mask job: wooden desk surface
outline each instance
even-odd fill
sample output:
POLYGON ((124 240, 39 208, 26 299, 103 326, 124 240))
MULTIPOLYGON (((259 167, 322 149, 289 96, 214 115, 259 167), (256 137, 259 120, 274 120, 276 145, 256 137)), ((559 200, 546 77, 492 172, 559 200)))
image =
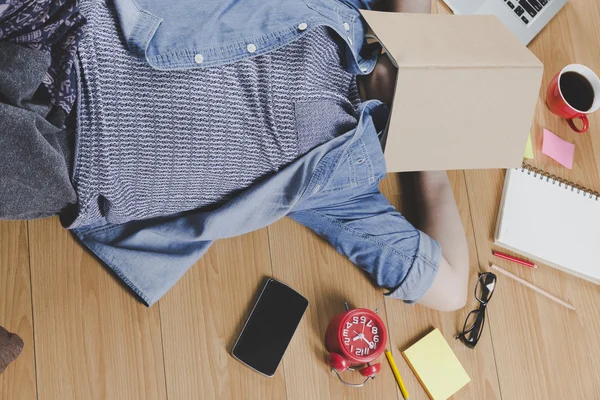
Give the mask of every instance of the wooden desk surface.
MULTIPOLYGON (((242 237, 221 241, 156 305, 149 309, 135 301, 122 285, 67 233, 55 218, 28 222, 0 222, 0 325, 22 336, 26 344, 23 354, 0 377, 0 399, 240 399, 402 399, 383 356, 382 374, 362 390, 343 387, 325 365, 324 333, 330 317, 343 310, 344 299, 354 306, 378 308, 390 331, 389 344, 412 399, 427 399, 425 394, 399 352, 434 327, 440 328, 473 380, 456 395, 455 399, 600 399, 600 288, 545 266, 533 272, 507 263, 497 263, 574 304, 578 311, 571 312, 513 282, 500 278, 497 291, 488 309, 488 321, 480 344, 472 351, 453 339, 469 310, 476 306, 472 296, 465 310, 443 314, 385 298, 360 271, 313 234, 288 219, 242 237), (265 379, 235 361, 228 352, 265 276, 273 276, 288 283, 308 297, 311 304, 275 378, 265 379)), ((600 191, 600 111, 591 117, 591 131, 583 136, 572 133, 565 122, 547 112, 542 88, 532 130, 536 158, 532 165, 600 191), (577 145, 573 171, 562 168, 540 153, 542 126, 577 145)), ((571 62, 583 63, 600 73, 600 4, 594 0, 572 0, 529 46, 545 65, 543 88, 560 68, 571 62)), ((451 171, 450 175, 469 241, 471 261, 471 289, 477 274, 491 259, 492 237, 504 171, 451 171)), ((400 188, 395 175, 390 175, 381 186, 390 200, 400 207, 400 188)), ((449 12, 438 0, 434 0, 434 12, 449 12)))
MULTIPOLYGON (((577 311, 573 312, 557 305, 517 283, 504 279, 498 282, 498 292, 489 310, 489 322, 498 381, 503 399, 600 399, 600 287, 545 266, 533 271, 495 258, 494 262, 575 305, 577 311)), ((545 105, 545 90, 552 77, 566 65, 572 63, 584 64, 600 74, 600 3, 593 0, 570 1, 540 34, 530 43, 529 48, 544 63, 544 76, 531 132, 534 145, 535 159, 527 162, 543 170, 596 191, 600 191, 600 112, 590 115, 590 130, 582 135, 573 132, 565 121, 551 114, 545 105), (541 153, 543 128, 575 144, 575 158, 573 170, 568 170, 541 153)), ((479 264, 484 268, 491 260, 492 239, 505 172, 498 170, 465 171, 465 175, 479 264)))

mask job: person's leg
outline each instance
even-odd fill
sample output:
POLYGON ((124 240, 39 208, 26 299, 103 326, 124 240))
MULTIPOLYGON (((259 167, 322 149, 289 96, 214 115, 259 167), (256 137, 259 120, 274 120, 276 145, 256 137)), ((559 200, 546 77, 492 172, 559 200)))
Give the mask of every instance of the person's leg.
POLYGON ((469 267, 469 259, 467 241, 451 186, 445 171, 414 172, 414 184, 417 201, 418 220, 417 227, 439 242, 442 250, 442 259, 438 274, 432 286, 418 302, 425 306, 442 310, 450 310, 462 308, 466 302, 469 267))

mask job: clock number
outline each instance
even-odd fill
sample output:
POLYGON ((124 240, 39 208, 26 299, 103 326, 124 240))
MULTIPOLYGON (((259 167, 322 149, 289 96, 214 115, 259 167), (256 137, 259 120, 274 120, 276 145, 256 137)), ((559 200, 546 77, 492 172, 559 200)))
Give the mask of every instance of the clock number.
POLYGON ((363 351, 363 355, 365 356, 369 354, 369 348, 367 347, 365 347, 363 351))
POLYGON ((367 327, 371 327, 372 325, 372 320, 369 320, 367 324, 366 325, 367 327))
POLYGON ((363 349, 361 348, 357 348, 356 351, 355 355, 356 354, 358 356, 362 356, 363 352, 363 349))
POLYGON ((356 316, 354 316, 352 320, 353 324, 358 324, 358 317, 356 316))
POLYGON ((344 329, 343 332, 343 336, 347 337, 348 335, 348 329, 344 329))
POLYGON ((350 322, 346 322, 346 329, 349 329, 352 325, 352 323, 350 322))
POLYGON ((347 346, 348 345, 350 344, 350 338, 346 337, 344 340, 344 342, 347 346))
POLYGON ((361 316, 360 318, 360 322, 363 324, 367 323, 366 322, 366 318, 365 316, 361 316))
POLYGON ((371 328, 372 335, 373 334, 377 334, 378 332, 378 328, 374 326, 374 327, 371 328))
POLYGON ((373 341, 374 343, 378 343, 379 341, 379 337, 378 335, 374 335, 373 337, 373 341))

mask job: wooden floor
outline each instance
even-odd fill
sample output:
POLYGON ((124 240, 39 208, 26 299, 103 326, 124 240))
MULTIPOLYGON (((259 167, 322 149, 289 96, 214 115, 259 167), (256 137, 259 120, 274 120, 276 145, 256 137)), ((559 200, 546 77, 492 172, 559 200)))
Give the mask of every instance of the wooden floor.
MULTIPOLYGON (((354 306, 378 308, 390 332, 390 345, 413 400, 427 398, 399 352, 435 326, 441 330, 473 380, 456 395, 455 399, 600 399, 600 287, 544 266, 534 271, 505 263, 499 264, 574 304, 578 311, 570 311, 501 276, 496 293, 488 309, 488 321, 481 343, 472 351, 453 339, 467 312, 477 304, 470 295, 467 308, 457 312, 441 313, 387 299, 359 270, 306 229, 288 219, 243 237, 218 242, 158 304, 149 309, 137 302, 111 274, 87 253, 54 218, 27 222, 0 222, 0 325, 20 335, 26 341, 23 353, 0 377, 0 400, 33 399, 81 400, 94 399, 402 399, 384 359, 382 374, 363 389, 344 388, 326 367, 323 337, 329 319, 342 310, 344 299, 354 306), (310 300, 310 306, 275 378, 263 378, 229 357, 229 351, 262 281, 272 275, 296 288, 310 300)), ((590 132, 582 136, 572 133, 565 122, 548 113, 541 92, 533 130, 536 157, 534 165, 600 192, 600 111, 592 116, 590 132), (545 127, 576 145, 574 169, 569 172, 541 154, 541 129, 545 127)), ((544 88, 556 71, 571 62, 584 63, 600 74, 600 4, 595 0, 572 0, 529 47, 545 63, 544 88)), ((469 241, 472 289, 478 270, 484 270, 491 259, 492 237, 504 172, 499 170, 449 172, 469 241)), ((390 200, 400 207, 400 188, 393 174, 381 186, 390 200)), ((435 0, 434 11, 449 12, 435 0)))

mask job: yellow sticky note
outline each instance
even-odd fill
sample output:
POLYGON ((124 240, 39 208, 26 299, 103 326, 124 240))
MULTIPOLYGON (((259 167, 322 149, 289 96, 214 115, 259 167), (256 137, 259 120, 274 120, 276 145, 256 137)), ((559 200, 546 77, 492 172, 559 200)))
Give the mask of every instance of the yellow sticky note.
POLYGON ((524 155, 524 158, 531 159, 535 158, 534 157, 532 142, 531 135, 529 132, 529 134, 524 155))
POLYGON ((460 363, 456 356, 439 330, 435 329, 403 352, 404 357, 431 399, 436 400, 445 400, 453 395, 470 381, 470 378, 460 363))

